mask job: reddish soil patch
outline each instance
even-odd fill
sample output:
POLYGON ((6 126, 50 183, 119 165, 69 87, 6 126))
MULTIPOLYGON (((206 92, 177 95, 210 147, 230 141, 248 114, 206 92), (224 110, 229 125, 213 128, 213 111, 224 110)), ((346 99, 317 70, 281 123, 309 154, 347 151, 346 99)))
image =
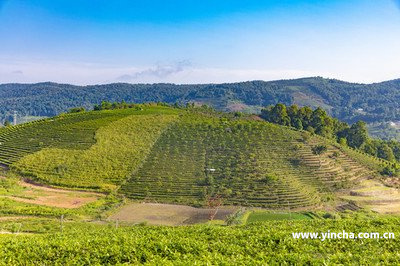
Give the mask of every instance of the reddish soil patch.
POLYGON ((24 191, 15 195, 11 196, 4 196, 16 201, 47 206, 54 207, 73 209, 74 208, 78 208, 82 206, 95 201, 104 195, 100 194, 91 192, 85 192, 68 190, 52 188, 33 184, 21 181, 19 185, 23 187, 24 191))
POLYGON ((229 109, 231 111, 241 111, 247 108, 247 105, 242 103, 231 103, 233 104, 229 104, 227 107, 227 109, 229 109))

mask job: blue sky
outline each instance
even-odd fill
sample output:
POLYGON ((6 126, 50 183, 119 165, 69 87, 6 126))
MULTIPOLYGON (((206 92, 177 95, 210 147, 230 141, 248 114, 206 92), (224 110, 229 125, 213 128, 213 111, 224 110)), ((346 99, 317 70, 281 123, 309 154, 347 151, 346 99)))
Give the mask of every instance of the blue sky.
POLYGON ((258 79, 265 80, 311 76, 321 76, 357 82, 376 82, 400 77, 400 2, 392 0, 323 0, 317 1, 307 0, 259 1, 219 0, 132 1, 79 0, 36 1, 0 0, 0 83, 51 81, 78 84, 93 84, 115 82, 145 83, 162 82, 185 83, 233 82, 258 79))

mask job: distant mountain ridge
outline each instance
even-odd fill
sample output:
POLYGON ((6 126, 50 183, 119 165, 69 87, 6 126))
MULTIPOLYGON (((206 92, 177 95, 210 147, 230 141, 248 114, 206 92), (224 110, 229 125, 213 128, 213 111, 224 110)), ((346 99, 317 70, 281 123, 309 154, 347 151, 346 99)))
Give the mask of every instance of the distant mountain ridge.
POLYGON ((367 122, 378 122, 396 120, 400 120, 400 79, 370 84, 353 83, 319 77, 312 77, 288 80, 264 81, 252 81, 235 83, 182 85, 159 83, 161 84, 136 84, 118 83, 99 85, 80 86, 48 82, 32 84, 0 84, 0 120, 11 119, 13 111, 17 111, 19 115, 48 116, 53 116, 66 111, 70 108, 78 106, 89 108, 103 100, 112 101, 141 102, 157 102, 178 103, 197 102, 211 105, 220 110, 243 110, 251 112, 256 112, 263 106, 279 103, 305 105, 315 107, 320 106, 339 119, 351 123, 357 120, 363 120, 367 122))

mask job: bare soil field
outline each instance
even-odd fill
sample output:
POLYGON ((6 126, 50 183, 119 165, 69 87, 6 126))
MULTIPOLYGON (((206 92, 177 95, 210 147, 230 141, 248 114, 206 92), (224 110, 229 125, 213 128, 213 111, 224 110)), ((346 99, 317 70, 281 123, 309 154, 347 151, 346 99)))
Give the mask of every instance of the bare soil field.
POLYGON ((400 190, 395 188, 386 186, 379 181, 370 179, 371 180, 363 180, 358 188, 350 190, 346 195, 342 195, 341 198, 350 201, 359 206, 379 213, 390 214, 400 214, 400 190))
MULTIPOLYGON (((145 222, 152 225, 186 225, 190 224, 203 223, 208 221, 209 215, 213 210, 201 208, 196 208, 188 206, 168 204, 148 203, 130 203, 121 208, 108 219, 113 220, 117 220, 125 222, 138 223, 145 222)), ((233 207, 221 207, 217 212, 214 220, 225 220, 227 216, 235 212, 237 208, 233 207)))

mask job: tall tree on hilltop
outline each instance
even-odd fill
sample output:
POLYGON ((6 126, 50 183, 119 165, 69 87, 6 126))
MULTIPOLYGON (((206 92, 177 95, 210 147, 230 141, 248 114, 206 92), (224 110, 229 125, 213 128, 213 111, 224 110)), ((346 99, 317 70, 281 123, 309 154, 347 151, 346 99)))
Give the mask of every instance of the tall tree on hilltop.
POLYGON ((326 137, 331 137, 332 135, 333 129, 332 127, 333 123, 331 118, 327 115, 326 111, 319 107, 318 108, 314 110, 311 116, 311 126, 315 129, 315 133, 326 137))
POLYGON ((262 110, 262 117, 264 117, 267 121, 278 124, 283 125, 290 126, 290 119, 288 115, 286 106, 283 104, 276 104, 275 106, 271 106, 267 108, 262 110))
POLYGON ((311 127, 310 123, 311 119, 311 118, 313 111, 310 107, 306 106, 304 107, 302 107, 299 111, 299 117, 302 122, 302 125, 304 129, 311 127))
POLYGON ((392 149, 385 143, 379 146, 377 153, 379 158, 382 158, 387 160, 393 162, 395 161, 395 157, 392 149))
POLYGON ((355 123, 348 129, 347 137, 346 135, 347 140, 347 144, 351 147, 356 148, 360 148, 368 139, 368 134, 366 126, 366 123, 362 121, 359 121, 355 123))

